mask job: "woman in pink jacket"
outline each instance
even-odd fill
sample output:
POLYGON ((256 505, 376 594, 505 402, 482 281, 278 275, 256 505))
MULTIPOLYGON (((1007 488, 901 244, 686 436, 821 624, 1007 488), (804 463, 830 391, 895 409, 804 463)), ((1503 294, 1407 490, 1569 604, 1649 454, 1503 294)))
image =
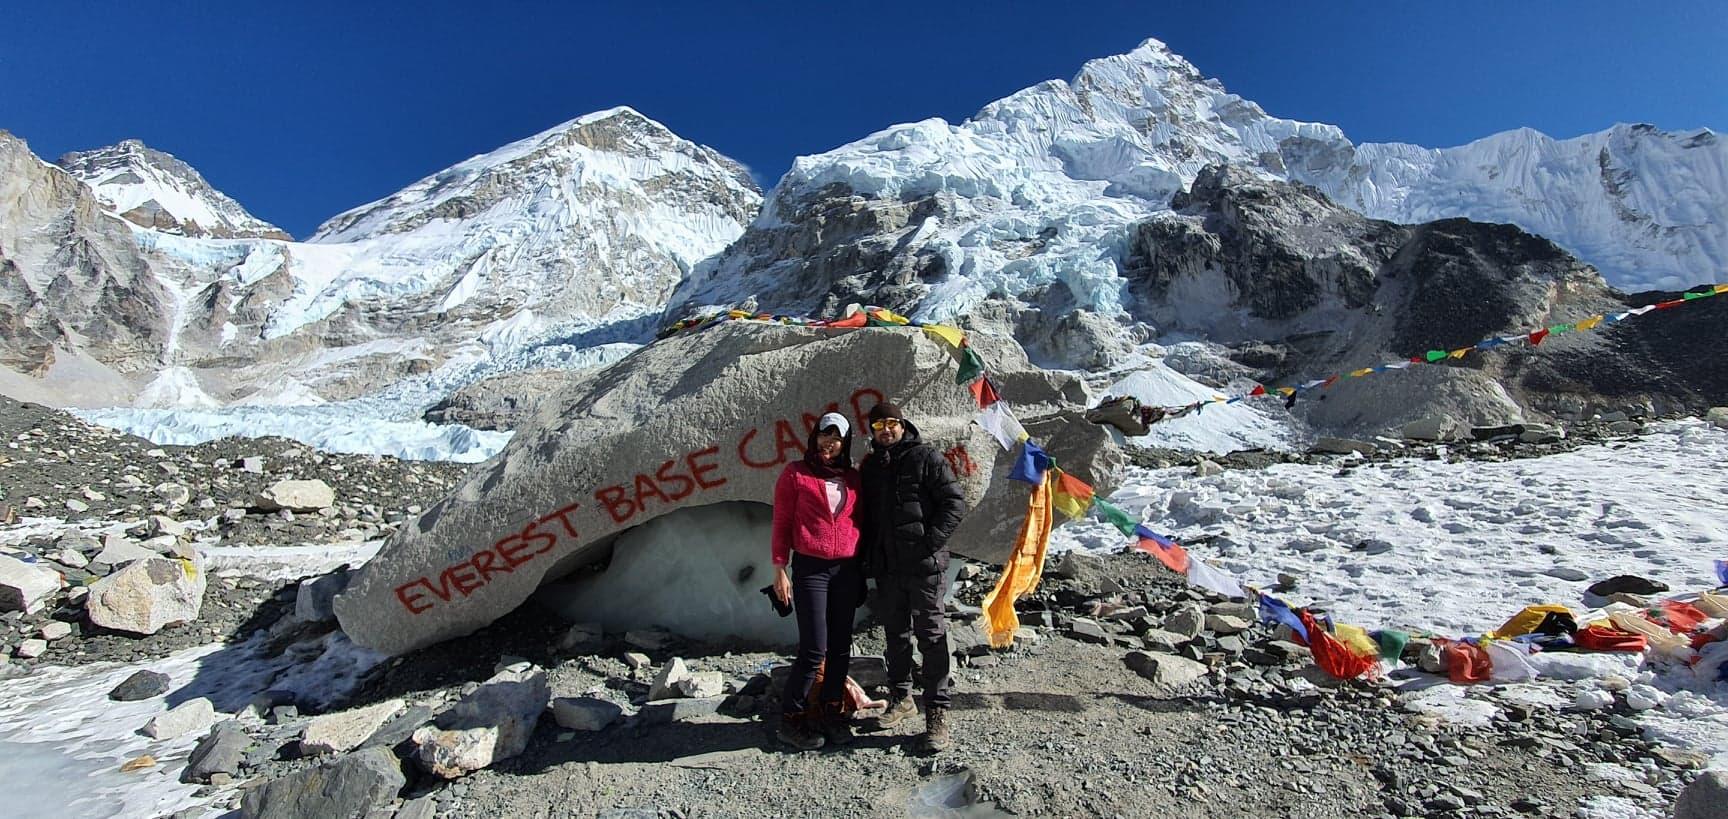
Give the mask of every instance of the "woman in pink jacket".
POLYGON ((851 458, 850 422, 837 412, 822 415, 809 437, 804 459, 786 465, 776 484, 771 549, 775 569, 774 594, 783 602, 793 602, 799 631, 799 649, 784 688, 778 739, 795 749, 808 750, 822 747, 825 741, 840 745, 853 737, 843 711, 855 613, 863 595, 864 581, 857 553, 859 531, 854 517, 860 482, 851 458), (809 720, 811 690, 819 667, 823 668, 821 691, 817 693, 819 719, 809 720))

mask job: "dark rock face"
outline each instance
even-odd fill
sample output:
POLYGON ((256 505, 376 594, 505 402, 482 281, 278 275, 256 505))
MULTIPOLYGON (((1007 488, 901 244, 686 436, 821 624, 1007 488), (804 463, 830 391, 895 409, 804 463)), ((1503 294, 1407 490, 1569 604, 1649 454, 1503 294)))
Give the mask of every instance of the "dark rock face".
POLYGON ((141 670, 128 677, 108 694, 109 699, 119 701, 137 701, 161 695, 166 692, 170 684, 170 678, 163 673, 147 670, 141 670))
MULTIPOLYGON (((1209 168, 1172 201, 1176 212, 1136 224, 1122 273, 1135 300, 1129 309, 1134 317, 1165 330, 1186 330, 1239 346, 1238 363, 1257 369, 1258 380, 1279 382, 1316 377, 1473 344, 1491 336, 1520 333, 1666 299, 1678 294, 1619 295, 1593 271, 1547 240, 1513 226, 1448 219, 1415 226, 1372 220, 1333 204, 1312 187, 1257 178, 1229 168, 1209 168)), ((1518 345, 1401 376, 1399 384, 1341 385, 1326 397, 1352 406, 1321 420, 1369 425, 1378 417, 1358 405, 1409 399, 1416 394, 1450 393, 1463 416, 1472 402, 1481 406, 1497 388, 1524 407, 1642 405, 1664 410, 1699 409, 1728 400, 1728 370, 1696 366, 1696 355, 1719 335, 1728 303, 1707 300, 1649 321, 1636 317, 1596 332, 1553 336, 1538 349, 1518 345)))
POLYGON ((320 819, 327 817, 367 816, 372 809, 386 806, 407 783, 395 755, 385 748, 368 748, 343 757, 333 762, 282 777, 247 792, 242 801, 241 816, 251 819, 320 819))

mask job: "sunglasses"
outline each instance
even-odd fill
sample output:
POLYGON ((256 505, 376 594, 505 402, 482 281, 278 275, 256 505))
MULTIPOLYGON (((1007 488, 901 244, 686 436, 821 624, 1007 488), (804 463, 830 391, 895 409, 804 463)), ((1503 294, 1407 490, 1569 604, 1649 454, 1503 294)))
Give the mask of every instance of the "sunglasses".
POLYGON ((872 422, 870 426, 873 431, 882 431, 889 428, 897 428, 902 425, 899 419, 883 419, 872 422))

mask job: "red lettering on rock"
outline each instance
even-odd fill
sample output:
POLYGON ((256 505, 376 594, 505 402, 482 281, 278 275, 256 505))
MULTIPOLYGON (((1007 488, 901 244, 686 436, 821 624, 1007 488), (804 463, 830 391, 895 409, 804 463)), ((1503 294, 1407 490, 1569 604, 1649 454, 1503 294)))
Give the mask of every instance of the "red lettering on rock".
POLYGON ((720 466, 716 463, 699 463, 698 459, 705 456, 718 456, 719 448, 716 446, 690 453, 685 461, 691 475, 698 486, 705 490, 714 488, 725 484, 728 480, 723 477, 710 481, 705 478, 706 473, 716 471, 720 466))
POLYGON ((883 393, 872 388, 865 387, 854 391, 848 399, 853 412, 855 427, 859 429, 868 429, 868 413, 871 408, 885 400, 883 393), (874 399, 867 406, 861 403, 862 398, 867 395, 874 399))
POLYGON ((470 562, 474 569, 478 573, 481 583, 488 582, 491 575, 495 573, 509 573, 513 571, 513 567, 507 564, 500 564, 500 556, 491 549, 486 549, 476 554, 470 562))
POLYGON ((689 496, 695 491, 695 483, 691 478, 679 473, 674 469, 678 462, 674 460, 669 460, 660 466, 656 473, 656 477, 661 484, 676 484, 679 488, 674 489, 667 495, 671 501, 677 501, 689 496), (668 474, 669 469, 675 470, 668 474))
POLYGON ((737 449, 738 459, 748 467, 759 469, 771 468, 779 464, 778 453, 775 460, 763 462, 754 461, 749 457, 748 450, 750 441, 758 434, 758 430, 753 428, 747 432, 740 440, 737 449))
POLYGON ((470 563, 464 562, 446 568, 441 574, 441 580, 446 584, 452 587, 464 597, 469 596, 483 585, 470 563))
POLYGON ((657 498, 663 504, 668 504, 670 501, 651 477, 638 473, 634 478, 635 504, 638 509, 646 509, 646 498, 650 496, 657 498))
POLYGON ((792 455, 791 460, 798 460, 802 458, 805 450, 805 441, 800 440, 789 421, 783 419, 776 422, 775 429, 777 451, 775 464, 786 462, 788 451, 792 455))
POLYGON ((401 585, 395 588, 395 593, 401 603, 413 614, 417 615, 433 608, 433 604, 417 594, 409 594, 417 586, 426 585, 425 578, 420 578, 406 584, 401 585))
POLYGON ((571 504, 537 520, 536 523, 545 523, 554 519, 558 520, 562 525, 566 534, 573 538, 578 537, 577 531, 571 522, 570 517, 579 506, 576 502, 571 504))
POLYGON ((621 486, 610 486, 599 490, 595 493, 595 497, 607 510, 609 514, 616 523, 622 524, 634 516, 637 510, 637 505, 626 496, 626 490, 621 486))
POLYGON ((951 469, 956 475, 969 476, 976 474, 978 468, 963 445, 956 445, 943 453, 951 469))
POLYGON ((501 540, 493 547, 511 569, 518 567, 532 559, 538 552, 530 551, 530 547, 521 535, 512 535, 501 540))

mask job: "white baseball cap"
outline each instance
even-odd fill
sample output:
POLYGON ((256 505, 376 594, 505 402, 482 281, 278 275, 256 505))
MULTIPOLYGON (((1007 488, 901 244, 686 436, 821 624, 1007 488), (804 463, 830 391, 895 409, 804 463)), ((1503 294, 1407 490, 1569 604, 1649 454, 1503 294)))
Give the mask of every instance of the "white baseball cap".
POLYGON ((842 437, 850 434, 850 426, 848 421, 842 414, 830 412, 820 417, 815 428, 819 431, 832 427, 836 428, 842 437))

